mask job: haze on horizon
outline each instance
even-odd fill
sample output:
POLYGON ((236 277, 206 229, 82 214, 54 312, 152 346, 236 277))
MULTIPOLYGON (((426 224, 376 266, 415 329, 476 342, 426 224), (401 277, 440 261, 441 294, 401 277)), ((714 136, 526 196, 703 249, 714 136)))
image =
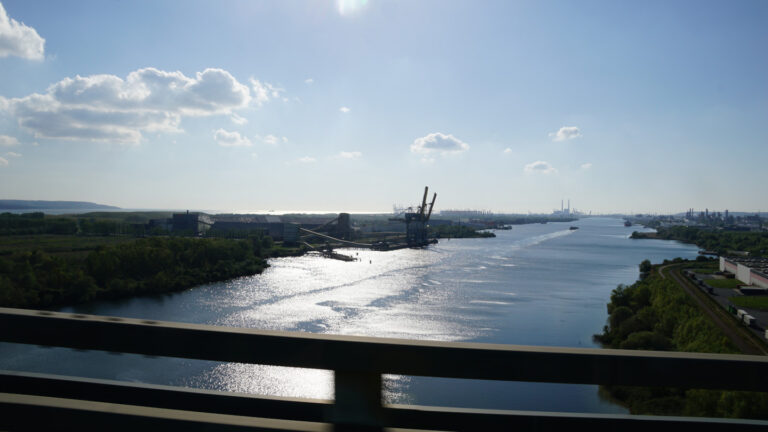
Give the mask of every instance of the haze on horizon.
POLYGON ((234 0, 224 2, 139 0, 134 2, 0 0, 0 199, 91 201, 125 208, 313 211, 389 212, 393 203, 411 205, 420 200, 425 184, 438 194, 436 209, 469 208, 521 213, 548 213, 570 198, 572 207, 593 213, 682 212, 689 208, 740 211, 768 211, 767 174, 768 66, 768 3, 760 0, 648 2, 572 1, 391 1, 359 0, 278 2, 234 0))

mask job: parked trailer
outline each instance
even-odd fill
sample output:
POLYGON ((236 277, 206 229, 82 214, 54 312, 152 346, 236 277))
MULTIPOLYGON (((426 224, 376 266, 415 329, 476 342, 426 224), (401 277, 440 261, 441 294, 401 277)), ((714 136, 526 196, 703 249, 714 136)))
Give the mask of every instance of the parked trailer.
POLYGON ((746 315, 747 315, 746 311, 742 310, 743 309, 738 309, 737 312, 737 318, 740 320, 742 320, 745 314, 746 315))
POLYGON ((768 329, 766 330, 765 331, 765 337, 768 341, 768 329))

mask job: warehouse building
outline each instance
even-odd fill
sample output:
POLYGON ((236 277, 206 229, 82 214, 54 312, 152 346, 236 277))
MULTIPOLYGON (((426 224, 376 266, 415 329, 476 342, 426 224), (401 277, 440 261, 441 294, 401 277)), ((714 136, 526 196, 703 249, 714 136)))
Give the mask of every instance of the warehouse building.
POLYGON ((720 257, 719 267, 720 271, 724 271, 734 274, 736 278, 746 284, 768 289, 768 259, 764 258, 754 258, 720 257))

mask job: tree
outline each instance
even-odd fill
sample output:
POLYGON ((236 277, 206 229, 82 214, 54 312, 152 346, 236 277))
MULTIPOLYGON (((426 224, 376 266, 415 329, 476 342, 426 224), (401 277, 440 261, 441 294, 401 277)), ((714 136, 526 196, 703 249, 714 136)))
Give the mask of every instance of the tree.
POLYGON ((639 269, 641 273, 647 273, 651 272, 652 266, 651 262, 647 259, 643 261, 639 264, 639 269))

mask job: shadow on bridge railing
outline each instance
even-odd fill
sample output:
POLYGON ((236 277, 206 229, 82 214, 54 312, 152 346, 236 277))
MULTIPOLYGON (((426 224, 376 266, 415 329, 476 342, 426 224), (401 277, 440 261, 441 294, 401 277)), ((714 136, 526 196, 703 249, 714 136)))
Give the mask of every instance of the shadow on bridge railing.
POLYGON ((754 356, 517 346, 471 343, 453 343, 283 332, 40 311, 0 308, 0 341, 194 359, 334 370, 334 401, 268 397, 223 392, 17 372, 0 372, 0 429, 38 429, 52 423, 58 428, 134 430, 138 428, 200 430, 377 430, 388 428, 482 431, 491 430, 546 430, 584 426, 594 430, 644 430, 655 427, 687 427, 703 430, 766 430, 768 422, 751 420, 534 412, 392 405, 382 403, 382 374, 492 380, 611 385, 632 385, 734 390, 765 391, 768 387, 768 357, 754 356))

